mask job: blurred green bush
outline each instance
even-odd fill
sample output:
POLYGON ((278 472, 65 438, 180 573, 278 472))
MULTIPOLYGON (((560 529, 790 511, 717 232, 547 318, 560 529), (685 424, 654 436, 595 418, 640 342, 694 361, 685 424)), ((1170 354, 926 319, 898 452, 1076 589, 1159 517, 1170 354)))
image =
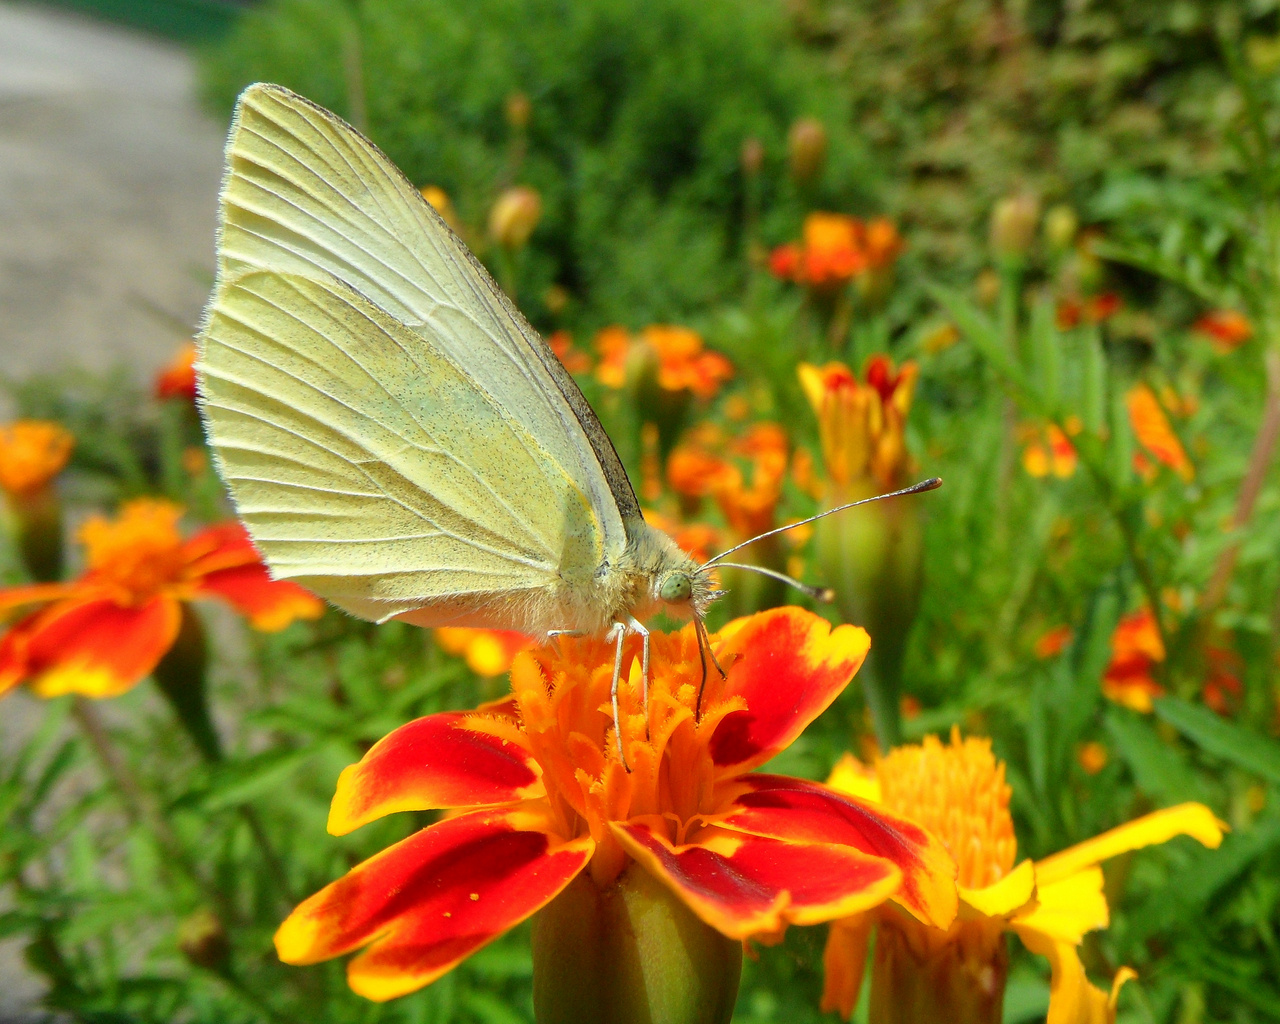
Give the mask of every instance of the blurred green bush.
MULTIPOLYGON (((808 207, 864 210, 877 191, 867 150, 853 130, 838 84, 792 38, 780 7, 746 0, 584 0, 570 4, 552 0, 371 0, 354 6, 339 0, 280 0, 246 16, 230 39, 208 54, 204 67, 205 95, 226 115, 238 91, 255 80, 271 80, 290 87, 363 127, 416 184, 442 186, 467 224, 481 224, 498 190, 515 182, 539 189, 544 212, 519 275, 521 306, 534 320, 547 318, 542 299, 547 285, 558 283, 585 304, 589 320, 637 323, 684 318, 733 292, 742 282, 746 206, 769 211, 759 228, 765 240, 783 241, 808 207), (794 119, 808 115, 825 122, 829 136, 825 175, 803 194, 787 175, 786 134, 794 119), (764 164, 750 182, 742 169, 741 148, 750 137, 763 144, 764 164), (505 115, 507 100, 518 92, 531 102, 527 130, 514 129, 505 115)), ((486 239, 466 238, 485 257, 486 239)))

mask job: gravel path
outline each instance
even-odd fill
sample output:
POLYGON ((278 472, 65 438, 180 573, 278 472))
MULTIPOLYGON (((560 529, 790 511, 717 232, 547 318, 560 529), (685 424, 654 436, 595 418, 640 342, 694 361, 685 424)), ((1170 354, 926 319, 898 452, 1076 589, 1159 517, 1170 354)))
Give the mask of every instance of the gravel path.
MULTIPOLYGON (((168 359, 196 321, 212 278, 214 215, 224 129, 197 109, 192 61, 181 47, 62 11, 0 1, 0 376, 22 377, 72 364, 101 370, 124 361, 144 380, 168 359)), ((0 943, 0 1024, 48 1020, 35 1009, 40 982, 25 970, 15 943, 0 943)), ((15 694, 0 703, 0 760, 40 715, 39 703, 15 694)))
POLYGON ((54 9, 0 2, 0 373, 22 376, 70 363, 101 369, 125 360, 145 375, 164 362, 183 337, 178 325, 195 323, 211 281, 214 214, 224 128, 196 109, 192 61, 180 47, 54 9))

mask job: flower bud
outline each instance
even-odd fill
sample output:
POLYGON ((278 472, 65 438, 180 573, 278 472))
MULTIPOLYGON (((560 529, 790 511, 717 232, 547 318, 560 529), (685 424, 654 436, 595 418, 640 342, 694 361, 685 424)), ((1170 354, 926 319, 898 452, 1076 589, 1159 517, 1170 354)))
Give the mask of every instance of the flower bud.
POLYGON ((750 137, 743 141, 740 152, 740 161, 743 172, 749 177, 753 177, 759 174, 762 168, 764 159, 764 147, 758 138, 750 137))
POLYGON ((990 243, 997 256, 1009 258, 1018 258, 1026 255, 1031 246, 1039 216, 1039 202, 1035 197, 1025 193, 999 200, 993 209, 990 227, 990 243))
POLYGON ((191 914, 180 923, 177 935, 177 947, 193 965, 207 969, 217 969, 225 963, 229 955, 230 947, 227 935, 220 919, 214 912, 205 907, 191 914))
POLYGON ((1043 227, 1046 240, 1054 251, 1065 251, 1074 240, 1079 227, 1079 219, 1074 210, 1066 204, 1054 205, 1046 214, 1043 227))
POLYGON ((492 238, 505 249, 514 252, 523 248, 540 220, 541 212, 541 201, 538 191, 526 186, 515 186, 502 193, 490 211, 489 222, 489 232, 492 238))
POLYGON ((522 92, 517 91, 508 95, 505 102, 504 111, 508 126, 517 131, 523 131, 529 124, 531 113, 531 103, 528 97, 522 92))
POLYGON ((960 934, 955 941, 940 943, 931 940, 929 929, 903 914, 898 924, 883 924, 878 931, 873 962, 868 1021, 872 1024, 929 1024, 941 1020, 953 1024, 1000 1024, 1004 999, 1010 955, 1001 930, 985 921, 959 921, 953 928, 960 934))
POLYGON ((821 174, 825 161, 827 146, 827 132, 821 122, 814 118, 801 118, 792 125, 788 135, 788 152, 791 175, 798 185, 812 184, 821 174))
POLYGON ((600 1024, 727 1024, 732 1015, 741 972, 742 947, 700 920, 672 891, 634 862, 616 881, 601 889, 585 871, 535 917, 532 940, 534 971, 533 987, 535 1018, 542 1024, 579 1024, 588 1020, 600 1024))
POLYGON ((4 493, 8 524, 27 570, 35 580, 43 582, 56 580, 61 576, 63 539, 62 509, 54 479, 68 462, 75 441, 70 433, 55 423, 31 420, 16 422, 0 428, 0 490, 4 493))

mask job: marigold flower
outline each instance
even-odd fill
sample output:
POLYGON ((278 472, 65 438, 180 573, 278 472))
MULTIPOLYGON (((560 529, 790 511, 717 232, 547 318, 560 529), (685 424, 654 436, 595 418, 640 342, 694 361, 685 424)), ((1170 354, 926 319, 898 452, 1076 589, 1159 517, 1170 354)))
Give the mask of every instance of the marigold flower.
POLYGON ((656 363, 657 384, 665 392, 687 391, 704 400, 714 397, 722 384, 733 377, 733 366, 722 354, 706 349, 699 333, 687 328, 669 325, 649 325, 635 338, 622 327, 612 326, 599 331, 594 342, 599 359, 596 369, 596 379, 606 386, 620 390, 635 374, 633 365, 638 366, 650 358, 656 363))
POLYGON ((839 490, 862 479, 872 478, 884 491, 898 486, 912 465, 904 437, 906 419, 911 405, 918 368, 914 361, 907 361, 896 371, 887 356, 873 356, 866 365, 863 384, 847 365, 834 361, 821 368, 803 362, 798 368, 800 382, 817 417, 824 463, 829 481, 839 490))
POLYGON ((1034 652, 1038 658, 1047 659, 1055 657, 1063 651, 1073 638, 1072 628, 1066 625, 1060 625, 1047 631, 1036 640, 1034 647, 1034 652))
POLYGON ((786 433, 777 423, 757 423, 730 445, 730 453, 748 459, 751 467, 751 484, 747 484, 744 475, 737 465, 727 461, 712 478, 711 489, 720 508, 735 535, 741 538, 753 537, 772 529, 786 473, 788 444, 786 433))
POLYGON ((74 437, 60 425, 52 422, 36 420, 21 420, 0 427, 0 486, 9 497, 19 499, 27 497, 44 488, 67 464, 74 446, 74 437))
POLYGON ((650 325, 641 332, 641 340, 655 352, 658 360, 658 383, 662 389, 673 392, 685 389, 704 400, 714 397, 722 384, 733 377, 733 365, 720 353, 705 349, 701 335, 687 328, 668 325, 650 325))
POLYGON ((394 811, 446 808, 455 813, 366 861, 300 905, 275 934, 277 952, 288 963, 313 963, 369 946, 347 966, 353 990, 381 1001, 428 985, 469 955, 552 901, 581 872, 606 889, 634 862, 674 892, 702 921, 734 940, 776 935, 789 924, 827 921, 895 898, 912 914, 945 928, 956 910, 951 861, 925 830, 816 783, 752 771, 789 745, 842 691, 865 657, 870 641, 860 628, 830 625, 805 611, 786 607, 735 621, 711 641, 726 678, 713 672, 703 680, 694 629, 652 636, 651 686, 644 702, 636 639, 628 640, 627 665, 619 695, 626 765, 620 760, 609 707, 614 645, 588 637, 518 654, 512 670, 512 698, 470 714, 444 713, 420 718, 385 737, 339 778, 328 829, 340 835, 394 811))
POLYGON ((726 460, 712 451, 700 439, 694 438, 677 445, 667 460, 666 475, 669 486, 680 496, 695 499, 704 497, 712 493, 718 479, 729 469, 726 460))
POLYGON ((1117 703, 1142 713, 1151 713, 1154 699, 1164 695, 1164 689, 1153 677, 1152 673, 1155 665, 1164 661, 1166 653, 1154 616, 1148 607, 1122 617, 1111 637, 1112 656, 1103 678, 1102 687, 1104 695, 1117 703))
POLYGON ((1194 479, 1194 469, 1155 394, 1147 384, 1139 384, 1126 393, 1126 402, 1130 423, 1136 437, 1154 459, 1173 470, 1186 481, 1194 479))
POLYGON ((106 698, 125 692, 150 673, 177 638, 183 602, 212 597, 222 599, 246 616, 257 630, 279 630, 297 618, 316 618, 324 608, 321 601, 290 581, 272 581, 244 529, 236 522, 210 527, 183 541, 178 531, 181 507, 157 499, 139 499, 126 503, 114 522, 95 515, 81 529, 88 569, 79 579, 66 583, 39 584, 0 591, 0 609, 41 605, 18 620, 0 639, 0 694, 24 682, 44 698, 70 693, 106 698))
POLYGON ((960 915, 948 929, 937 928, 910 919, 886 906, 832 924, 824 959, 825 981, 822 1008, 849 1016, 858 998, 871 929, 879 927, 873 970, 870 1021, 875 1024, 890 1018, 883 1009, 893 999, 906 999, 924 1012, 920 1020, 999 1021, 1008 957, 1002 933, 1013 930, 1029 950, 1050 959, 1051 993, 1047 1024, 1063 1024, 1108 1019, 1088 1014, 1107 1007, 1109 997, 1090 985, 1076 951, 1086 932, 1108 926, 1109 916, 1099 863, 1120 854, 1188 834, 1212 849, 1220 844, 1225 827, 1204 805, 1189 803, 1148 814, 1036 863, 1026 860, 1016 864, 1017 844, 1008 807, 1011 791, 986 739, 962 738, 954 728, 948 745, 931 736, 921 744, 896 748, 876 765, 874 776, 847 754, 827 782, 833 789, 883 804, 888 809, 920 824, 937 836, 957 860, 960 915))
POLYGON ((598 359, 595 371, 596 379, 605 386, 617 390, 625 386, 627 378, 627 364, 631 346, 630 334, 624 327, 613 325, 598 331, 593 343, 598 359))
POLYGON ((891 266, 904 247, 895 225, 886 219, 877 219, 866 225, 856 218, 834 213, 815 212, 808 215, 803 226, 801 244, 789 243, 774 249, 769 260, 770 270, 776 277, 805 285, 817 292, 830 294, 844 287, 854 278, 869 270, 878 270, 891 266))
POLYGON ((438 646, 448 653, 463 656, 469 668, 478 675, 487 678, 501 675, 509 671, 516 654, 536 644, 531 637, 515 631, 460 627, 440 627, 435 630, 435 636, 438 646))
POLYGON ((188 342, 182 346, 169 363, 156 375, 154 383, 154 393, 157 398, 162 399, 176 398, 191 402, 195 401, 197 397, 196 375, 194 366, 197 355, 195 342, 188 342))
POLYGON ((1193 330, 1208 337, 1214 350, 1221 354, 1229 353, 1242 345, 1253 336, 1253 328, 1248 318, 1238 311, 1229 309, 1212 310, 1199 318, 1192 326, 1193 330))
POLYGON ((1107 292, 1084 299, 1070 298, 1062 300, 1058 305, 1056 312, 1056 322, 1059 329, 1064 330, 1074 328, 1081 323, 1096 324, 1101 323, 1117 313, 1123 306, 1123 300, 1117 293, 1107 292))

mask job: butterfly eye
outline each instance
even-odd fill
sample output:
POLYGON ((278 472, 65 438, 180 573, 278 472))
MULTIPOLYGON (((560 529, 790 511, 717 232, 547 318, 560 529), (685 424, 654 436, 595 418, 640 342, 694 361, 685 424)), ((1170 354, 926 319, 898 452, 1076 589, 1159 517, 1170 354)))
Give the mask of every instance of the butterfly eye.
POLYGON ((686 602, 691 598, 693 586, 690 576, 683 572, 676 572, 668 575, 661 581, 659 589, 659 596, 665 603, 677 603, 686 602))

